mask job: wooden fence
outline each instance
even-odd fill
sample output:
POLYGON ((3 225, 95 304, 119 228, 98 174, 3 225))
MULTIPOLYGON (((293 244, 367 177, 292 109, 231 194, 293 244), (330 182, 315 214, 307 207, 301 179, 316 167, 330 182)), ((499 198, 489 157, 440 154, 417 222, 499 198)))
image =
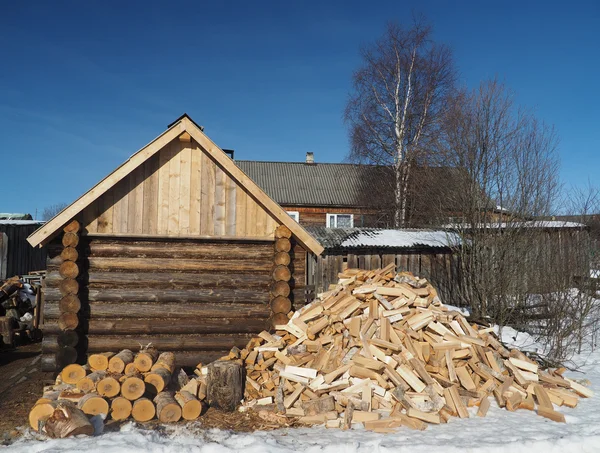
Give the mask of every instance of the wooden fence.
POLYGON ((348 268, 358 268, 368 270, 381 268, 391 263, 395 263, 398 271, 407 271, 431 281, 438 291, 443 302, 453 305, 452 288, 459 283, 459 274, 458 257, 448 248, 393 249, 388 248, 378 249, 368 248, 370 249, 333 251, 327 250, 319 257, 313 257, 309 260, 308 267, 307 283, 315 288, 316 293, 324 291, 332 284, 337 283, 339 273, 348 268))

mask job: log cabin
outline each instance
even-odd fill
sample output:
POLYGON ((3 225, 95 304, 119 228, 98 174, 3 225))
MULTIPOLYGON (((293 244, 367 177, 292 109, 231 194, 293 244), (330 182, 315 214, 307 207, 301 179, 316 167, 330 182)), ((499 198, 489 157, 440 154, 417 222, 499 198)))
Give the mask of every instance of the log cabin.
POLYGON ((161 351, 175 351, 179 366, 194 366, 223 356, 234 346, 243 347, 251 337, 264 329, 287 321, 287 312, 304 303, 307 256, 320 254, 324 248, 243 172, 185 113, 161 134, 70 205, 29 236, 28 241, 34 247, 47 245, 48 255, 44 292, 42 369, 50 371, 74 362, 84 362, 88 353, 118 351, 125 348, 136 350, 150 343, 161 351))

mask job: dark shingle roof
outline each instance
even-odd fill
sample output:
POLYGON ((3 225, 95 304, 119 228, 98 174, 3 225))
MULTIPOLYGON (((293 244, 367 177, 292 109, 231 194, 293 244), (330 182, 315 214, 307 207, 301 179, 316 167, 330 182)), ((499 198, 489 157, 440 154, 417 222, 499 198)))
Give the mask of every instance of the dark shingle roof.
POLYGON ((273 199, 281 205, 345 206, 365 206, 370 205, 364 196, 373 190, 373 184, 381 180, 382 172, 389 171, 386 167, 369 166, 365 165, 320 163, 308 164, 301 162, 270 162, 235 160, 236 164, 273 199))

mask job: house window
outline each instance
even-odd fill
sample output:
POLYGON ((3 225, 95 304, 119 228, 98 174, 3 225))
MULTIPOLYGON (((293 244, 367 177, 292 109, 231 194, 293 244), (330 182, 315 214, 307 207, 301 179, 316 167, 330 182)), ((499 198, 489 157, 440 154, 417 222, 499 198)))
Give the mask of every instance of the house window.
POLYGON ((287 214, 291 217, 297 222, 299 223, 299 212, 297 211, 287 211, 287 214))
POLYGON ((353 214, 327 214, 327 226, 330 228, 352 228, 354 223, 353 214))

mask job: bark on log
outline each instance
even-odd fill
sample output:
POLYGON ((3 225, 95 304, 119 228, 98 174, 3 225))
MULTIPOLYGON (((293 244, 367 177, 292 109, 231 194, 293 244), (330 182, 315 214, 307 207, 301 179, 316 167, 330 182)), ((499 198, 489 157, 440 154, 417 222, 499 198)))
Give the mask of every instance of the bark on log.
POLYGON ((69 294, 62 297, 59 302, 59 310, 63 313, 77 313, 81 308, 81 304, 80 300, 78 296, 73 294, 69 294))
POLYGON ((145 393, 146 387, 144 381, 140 378, 136 376, 130 376, 125 379, 121 384, 121 395, 131 401, 134 401, 141 397, 145 393))
POLYGON ((274 257, 274 262, 276 265, 280 265, 287 266, 290 264, 291 260, 289 253, 283 252, 277 252, 274 257))
POLYGON ((42 354, 41 359, 41 371, 46 372, 53 372, 58 371, 58 368, 55 354, 42 354))
POLYGON ((123 397, 117 397, 112 400, 111 404, 110 413, 112 419, 118 421, 125 420, 131 416, 132 410, 132 403, 127 399, 123 397))
POLYGON ((271 301, 271 309, 273 313, 279 313, 286 314, 290 311, 292 306, 291 301, 287 298, 282 296, 278 296, 271 301))
MULTIPOLYGON (((170 317, 163 319, 90 319, 87 324, 87 334, 92 335, 132 335, 152 333, 156 335, 161 334, 173 335, 186 334, 213 334, 236 333, 257 333, 269 328, 270 324, 266 312, 264 316, 244 320, 243 323, 235 319, 211 318, 181 318, 170 317)), ((48 320, 44 326, 44 335, 60 335, 61 331, 56 321, 48 320)))
POLYGON ((146 422, 154 418, 156 411, 155 406, 152 401, 146 398, 138 398, 133 404, 131 415, 136 421, 141 422, 146 422))
POLYGON ((157 359, 159 355, 158 350, 153 347, 149 347, 140 351, 136 354, 133 362, 137 369, 141 372, 145 372, 149 371, 154 363, 157 359))
POLYGON ((70 222, 63 228, 63 232, 68 233, 78 233, 81 228, 81 224, 75 219, 70 222))
MULTIPOLYGON (((147 288, 141 289, 126 288, 122 289, 107 288, 101 289, 94 289, 88 288, 87 295, 87 300, 91 301, 118 302, 149 302, 210 303, 214 302, 256 304, 264 303, 267 287, 266 283, 263 288, 217 288, 175 289, 151 288, 150 281, 147 288)), ((49 302, 56 301, 69 296, 62 296, 59 289, 48 288, 45 293, 45 300, 49 302)))
POLYGON ((118 395, 120 391, 120 384, 115 376, 108 375, 99 381, 96 387, 97 392, 100 396, 108 398, 112 398, 118 395))
POLYGON ((117 354, 110 358, 108 362, 108 371, 114 373, 124 373, 126 365, 133 362, 134 356, 132 351, 128 349, 124 349, 117 354))
POLYGON ((268 271, 272 264, 272 260, 250 260, 228 261, 210 261, 184 260, 177 258, 166 258, 158 260, 143 258, 103 258, 89 257, 89 267, 92 271, 97 270, 117 270, 150 271, 188 271, 205 272, 203 271, 216 272, 246 272, 253 273, 263 271, 268 271))
POLYGON ((98 353, 89 355, 88 359, 88 363, 92 371, 107 370, 110 358, 115 354, 111 352, 105 352, 103 353, 98 353))
POLYGON ((61 330, 73 330, 78 327, 79 323, 78 315, 75 313, 67 313, 63 312, 59 317, 58 321, 58 325, 61 330))
POLYGON ((73 262, 77 261, 78 257, 78 252, 76 248, 74 247, 65 247, 62 251, 60 255, 61 259, 64 261, 73 261, 73 262))
MULTIPOLYGON (((71 295, 76 295, 79 290, 79 284, 76 279, 70 278, 62 279, 58 285, 59 287, 59 291, 62 296, 71 295)), ((46 284, 49 284, 48 280, 46 284)))
POLYGON ((79 435, 85 435, 92 436, 94 433, 94 429, 85 413, 81 409, 70 403, 63 402, 58 404, 53 413, 47 420, 44 425, 44 429, 47 435, 52 438, 64 438, 79 435))
POLYGON ((286 314, 280 313, 275 313, 272 317, 272 326, 275 327, 280 325, 284 325, 288 323, 289 319, 286 314))
POLYGON ((135 241, 131 240, 110 242, 96 238, 87 238, 89 242, 88 249, 89 256, 98 257, 120 257, 143 258, 173 258, 217 261, 237 261, 241 255, 252 259, 271 259, 273 247, 272 242, 262 242, 258 244, 246 244, 216 243, 210 244, 191 241, 177 241, 170 239, 161 242, 151 241, 135 241))
POLYGON ((284 297, 288 297, 290 293, 290 287, 288 282, 280 281, 279 281, 272 284, 270 292, 272 296, 276 297, 280 296, 284 297))
POLYGON ((157 395, 154 399, 154 403, 156 404, 156 413, 159 420, 164 423, 176 422, 180 420, 182 415, 182 411, 181 407, 174 398, 169 392, 162 392, 157 395))
POLYGON ((217 361, 208 365, 207 388, 207 399, 209 405, 230 412, 234 411, 243 398, 244 390, 245 373, 241 365, 235 362, 227 361, 217 361))
POLYGON ((39 432, 40 423, 43 423, 53 414, 57 404, 55 401, 47 402, 42 401, 35 404, 31 410, 29 414, 29 424, 32 429, 39 432))
POLYGON ((59 347, 58 344, 56 337, 54 342, 57 347, 55 353, 56 351, 56 360, 58 369, 68 366, 66 365, 74 364, 77 359, 77 352, 75 348, 71 347, 63 346, 59 347))
POLYGON ((74 347, 76 346, 79 340, 79 336, 78 333, 72 330, 61 331, 58 329, 57 336, 57 342, 59 346, 74 347))
MULTIPOLYGON (((170 336, 150 335, 146 336, 142 335, 132 336, 88 336, 88 353, 92 353, 108 351, 118 351, 124 348, 131 349, 139 348, 139 344, 150 344, 163 351, 197 351, 202 350, 206 351, 229 350, 233 347, 243 348, 246 344, 253 336, 252 334, 241 334, 239 335, 218 336, 198 335, 186 335, 170 336)), ((46 336, 43 341, 44 353, 56 352, 58 348, 56 337, 46 336)), ((153 365, 149 364, 148 370, 153 365)))
POLYGON ((147 373, 144 378, 144 382, 147 384, 146 387, 149 392, 153 394, 157 394, 163 391, 171 381, 171 372, 164 368, 157 368, 147 373))
POLYGON ((285 238, 280 238, 275 241, 275 251, 278 252, 290 252, 291 248, 291 243, 289 239, 285 238))
POLYGON ((102 414, 106 417, 109 412, 109 407, 108 403, 105 399, 98 395, 93 393, 88 393, 81 398, 77 404, 78 408, 82 410, 86 414, 91 416, 96 415, 102 414))
POLYGON ((78 380, 76 384, 76 387, 83 392, 86 393, 94 392, 98 383, 106 376, 106 371, 96 371, 78 380))
MULTIPOLYGON (((265 291, 265 301, 261 304, 214 304, 192 303, 188 304, 174 303, 137 303, 133 304, 117 303, 91 302, 89 307, 95 318, 159 318, 163 319, 178 318, 201 318, 248 319, 269 317, 270 309, 267 304, 268 296, 265 291)), ((60 315, 58 304, 46 304, 44 313, 46 319, 57 319, 60 315)))
POLYGON ((65 261, 60 264, 59 270, 60 276, 66 279, 72 279, 76 278, 79 274, 79 267, 75 262, 71 261, 65 261))
POLYGON ((196 396, 189 392, 185 391, 180 391, 173 396, 182 409, 182 416, 186 421, 195 420, 201 415, 203 408, 202 402, 197 399, 196 396))
POLYGON ((288 282, 291 278, 291 273, 288 267, 286 266, 278 265, 273 269, 272 276, 273 280, 277 282, 279 281, 283 281, 288 282))
POLYGON ((162 352, 158 357, 151 369, 151 371, 155 371, 156 369, 163 368, 167 370, 171 375, 175 369, 175 357, 174 353, 170 352, 162 352))
POLYGON ((77 384, 78 381, 86 376, 86 372, 84 368, 80 365, 76 364, 72 364, 65 366, 61 373, 61 377, 63 382, 67 384, 77 384))
POLYGON ((62 243, 64 247, 76 247, 79 243, 79 238, 78 234, 70 232, 64 234, 62 238, 62 243))
POLYGON ((289 239, 290 237, 291 239, 292 234, 291 230, 286 226, 282 224, 277 227, 274 234, 276 239, 285 238, 289 239))
POLYGON ((147 272, 143 273, 131 272, 116 273, 91 270, 88 275, 89 289, 107 288, 120 289, 148 288, 153 287, 161 289, 222 288, 265 288, 269 283, 270 276, 268 272, 249 274, 203 273, 200 279, 198 273, 189 273, 147 272))

